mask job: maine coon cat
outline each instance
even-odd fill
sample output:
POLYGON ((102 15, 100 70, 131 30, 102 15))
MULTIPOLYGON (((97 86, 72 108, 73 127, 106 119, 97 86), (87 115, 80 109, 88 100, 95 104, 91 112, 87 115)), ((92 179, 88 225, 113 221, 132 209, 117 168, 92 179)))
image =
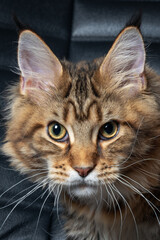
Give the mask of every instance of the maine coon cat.
POLYGON ((107 55, 103 58, 97 59, 92 62, 82 62, 75 64, 65 61, 60 61, 37 34, 29 30, 22 31, 19 37, 18 50, 18 63, 21 74, 20 81, 11 90, 12 95, 10 101, 5 142, 3 146, 4 153, 10 157, 11 164, 17 169, 32 176, 33 181, 42 182, 53 192, 59 196, 66 209, 64 214, 66 219, 65 228, 67 239, 86 240, 112 240, 160 239, 160 233, 159 227, 160 209, 159 179, 160 169, 160 77, 150 68, 145 63, 145 50, 142 36, 138 28, 134 26, 128 26, 121 31, 107 55))

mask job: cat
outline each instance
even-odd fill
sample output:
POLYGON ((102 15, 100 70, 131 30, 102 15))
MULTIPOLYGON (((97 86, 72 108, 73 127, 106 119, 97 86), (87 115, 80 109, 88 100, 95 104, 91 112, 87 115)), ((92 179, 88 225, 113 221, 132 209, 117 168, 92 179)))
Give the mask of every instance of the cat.
POLYGON ((106 56, 90 62, 85 61, 77 63, 71 63, 65 60, 60 61, 38 35, 30 30, 25 30, 20 33, 18 44, 18 63, 21 74, 20 81, 11 87, 8 118, 6 125, 6 135, 2 150, 10 159, 11 165, 22 173, 29 174, 37 183, 48 187, 50 192, 54 193, 64 206, 66 240, 113 240, 160 239, 159 221, 160 215, 160 195, 159 191, 160 157, 160 77, 146 63, 146 54, 142 34, 137 26, 127 26, 120 32, 106 56))

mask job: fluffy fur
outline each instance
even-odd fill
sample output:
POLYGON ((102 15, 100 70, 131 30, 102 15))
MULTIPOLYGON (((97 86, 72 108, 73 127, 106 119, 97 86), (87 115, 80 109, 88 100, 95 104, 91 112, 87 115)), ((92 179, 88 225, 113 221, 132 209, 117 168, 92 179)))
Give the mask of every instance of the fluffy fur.
POLYGON ((67 239, 87 240, 148 239, 159 239, 160 235, 159 224, 160 198, 159 189, 160 159, 160 77, 145 64, 145 53, 143 39, 137 27, 126 27, 119 35, 105 58, 97 59, 92 62, 82 62, 75 64, 64 61, 59 61, 42 40, 33 32, 25 30, 20 34, 18 52, 18 60, 21 73, 20 82, 11 90, 12 94, 8 118, 6 136, 3 150, 10 158, 11 164, 17 169, 32 176, 33 180, 49 186, 49 190, 55 194, 67 208, 64 214, 66 218, 65 228, 67 239), (47 128, 49 123, 55 121, 64 126, 68 133, 68 138, 64 141, 56 141, 49 136, 47 128), (106 123, 115 120, 119 127, 116 135, 108 139, 103 139, 99 137, 101 127, 106 123), (80 170, 88 172, 85 176, 80 174, 80 170))

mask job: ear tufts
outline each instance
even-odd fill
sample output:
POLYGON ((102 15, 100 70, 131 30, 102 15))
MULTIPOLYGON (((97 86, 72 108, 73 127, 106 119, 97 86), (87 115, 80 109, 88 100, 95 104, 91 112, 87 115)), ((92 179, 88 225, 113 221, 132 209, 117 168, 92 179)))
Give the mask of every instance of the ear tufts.
POLYGON ((136 13, 133 15, 132 16, 127 23, 126 22, 125 28, 130 26, 135 27, 136 27, 140 30, 142 19, 142 10, 140 10, 140 11, 136 13))
POLYGON ((20 20, 16 15, 17 14, 13 14, 13 19, 16 25, 18 33, 20 34, 22 31, 27 30, 32 30, 30 26, 23 24, 20 20))

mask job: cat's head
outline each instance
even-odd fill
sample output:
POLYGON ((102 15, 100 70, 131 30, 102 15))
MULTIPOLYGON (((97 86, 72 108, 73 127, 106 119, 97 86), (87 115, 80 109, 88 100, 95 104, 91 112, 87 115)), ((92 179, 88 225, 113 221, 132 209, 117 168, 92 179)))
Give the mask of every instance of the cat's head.
MULTIPOLYGON (((80 198, 91 198, 102 190, 103 195, 105 191, 109 194, 117 189, 122 194, 134 193, 133 189, 129 188, 130 177, 147 187, 155 181, 141 171, 152 171, 157 164, 153 161, 142 161, 156 154, 154 147, 154 137, 158 135, 159 115, 156 97, 153 93, 153 87, 156 92, 156 80, 154 84, 150 79, 157 79, 156 74, 145 68, 145 51, 143 39, 137 27, 126 27, 118 36, 105 58, 98 59, 90 63, 84 62, 73 64, 66 61, 59 61, 45 43, 33 32, 26 30, 20 34, 18 48, 18 62, 21 74, 20 83, 12 89, 12 100, 7 125, 6 142, 3 148, 5 153, 11 157, 11 164, 24 173, 29 173, 36 180, 49 183, 50 187, 61 186, 68 194, 80 198)), ((141 187, 136 184, 137 189, 141 187)))

